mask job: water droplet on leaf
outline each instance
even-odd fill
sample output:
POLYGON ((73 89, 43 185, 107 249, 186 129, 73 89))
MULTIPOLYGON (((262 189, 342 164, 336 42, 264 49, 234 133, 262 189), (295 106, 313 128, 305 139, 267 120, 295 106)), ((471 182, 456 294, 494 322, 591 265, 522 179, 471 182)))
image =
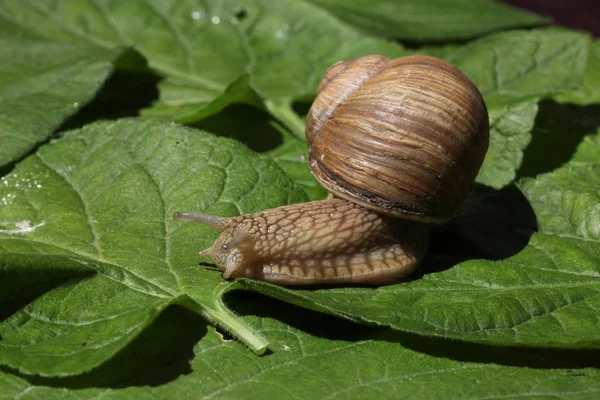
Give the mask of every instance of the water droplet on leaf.
POLYGON ((204 18, 204 13, 203 12, 199 10, 194 10, 196 11, 191 12, 191 18, 194 20, 198 21, 204 18))

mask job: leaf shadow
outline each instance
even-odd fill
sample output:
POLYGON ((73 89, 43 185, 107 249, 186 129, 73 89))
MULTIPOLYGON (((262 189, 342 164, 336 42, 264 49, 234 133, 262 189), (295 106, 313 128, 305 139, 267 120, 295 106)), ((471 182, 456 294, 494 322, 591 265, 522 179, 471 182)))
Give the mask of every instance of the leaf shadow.
MULTIPOLYGON (((538 228, 535 213, 530 203, 516 185, 511 185, 499 190, 476 183, 471 194, 458 214, 446 224, 432 227, 429 250, 420 271, 421 275, 438 272, 446 270, 459 263, 473 259, 502 260, 510 257, 518 253, 527 246, 532 235, 538 228)), ((419 279, 418 273, 413 279, 419 279)))
MULTIPOLYGON (((207 323, 203 317, 179 305, 170 305, 146 329, 127 346, 105 363, 95 369, 79 375, 66 377, 46 377, 27 375, 7 367, 0 367, 0 370, 17 376, 36 386, 42 386, 73 389, 92 388, 119 388, 141 386, 159 386, 172 381, 183 375, 187 375, 192 372, 191 363, 195 355, 193 349, 196 343, 208 332, 207 323)), ((83 341, 82 346, 87 345, 83 341)))
POLYGON ((252 316, 260 318, 271 318, 316 337, 332 340, 341 340, 351 342, 366 340, 373 336, 380 328, 372 326, 358 324, 349 320, 301 307, 270 296, 246 289, 235 290, 225 293, 224 300, 228 307, 240 316, 252 316))
POLYGON ((524 151, 523 161, 517 172, 517 178, 532 177, 552 171, 570 160, 578 146, 586 135, 595 133, 600 127, 600 105, 579 106, 571 104, 561 104, 551 100, 545 100, 539 104, 539 109, 532 133, 532 140, 524 151))
POLYGON ((534 348, 502 346, 497 346, 475 343, 463 342, 451 339, 420 336, 415 334, 399 332, 391 329, 384 329, 377 333, 374 338, 391 342, 398 343, 407 348, 421 353, 440 358, 444 358, 462 362, 485 363, 491 363, 505 366, 522 367, 541 369, 567 369, 600 368, 600 349, 568 349, 546 348, 534 348))
POLYGON ((38 143, 20 158, 0 167, 0 177, 9 174, 20 161, 37 152, 40 147, 59 137, 66 131, 80 128, 87 124, 100 120, 114 120, 126 117, 138 116, 141 109, 151 106, 150 105, 159 98, 158 85, 161 78, 150 70, 144 57, 132 49, 127 49, 117 61, 114 72, 105 80, 92 99, 73 114, 65 118, 59 126, 47 137, 38 143))
POLYGON ((315 98, 311 96, 310 98, 306 99, 300 99, 292 103, 292 107, 293 111, 301 117, 305 118, 307 116, 314 99, 315 98))
POLYGON ((115 70, 109 78, 105 81, 92 100, 63 122, 53 133, 53 137, 59 136, 65 131, 80 128, 87 124, 100 120, 115 120, 121 118, 138 116, 141 110, 150 106, 159 96, 158 85, 161 78, 150 70, 144 57, 132 49, 128 49, 119 59, 116 64, 115 70))
POLYGON ((371 325, 360 325, 348 320, 298 306, 250 290, 236 290, 226 294, 225 299, 228 305, 240 315, 275 319, 316 338, 338 341, 355 342, 370 340, 378 340, 396 344, 410 350, 438 358, 444 358, 462 362, 493 364, 541 369, 567 369, 572 376, 584 376, 586 371, 574 371, 584 368, 600 368, 600 350, 505 347, 474 343, 462 342, 457 340, 424 336, 371 325))
POLYGON ((282 144, 283 140, 282 136, 275 126, 272 117, 266 112, 256 107, 245 104, 232 104, 221 111, 193 124, 193 127, 210 132, 217 136, 231 138, 236 140, 244 144, 254 151, 261 153, 275 149, 282 144))
MULTIPOLYGON (((4 269, 0 271, 0 322, 5 320, 18 311, 45 294, 60 286, 71 285, 81 280, 86 279, 95 274, 94 270, 87 268, 80 268, 75 262, 70 269, 68 263, 63 263, 62 268, 49 268, 46 270, 33 268, 29 269, 20 268, 4 269)), ((35 262, 33 259, 29 262, 35 262)))

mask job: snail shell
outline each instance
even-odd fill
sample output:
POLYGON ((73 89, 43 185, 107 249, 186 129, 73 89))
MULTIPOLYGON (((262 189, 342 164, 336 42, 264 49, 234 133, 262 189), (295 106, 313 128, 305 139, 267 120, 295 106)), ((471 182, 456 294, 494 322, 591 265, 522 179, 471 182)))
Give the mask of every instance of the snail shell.
POLYGON ((306 135, 310 150, 310 167, 314 175, 326 189, 338 196, 378 212, 426 222, 442 222, 449 219, 470 190, 487 151, 489 126, 487 110, 481 94, 467 76, 451 64, 437 58, 426 56, 411 56, 391 60, 384 56, 372 55, 355 60, 338 62, 328 69, 319 87, 319 93, 308 113, 306 135))

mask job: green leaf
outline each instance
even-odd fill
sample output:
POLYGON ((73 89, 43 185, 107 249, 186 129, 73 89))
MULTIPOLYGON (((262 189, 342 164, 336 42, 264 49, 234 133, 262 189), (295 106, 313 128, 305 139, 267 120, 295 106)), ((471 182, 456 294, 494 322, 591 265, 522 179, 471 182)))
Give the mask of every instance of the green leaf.
POLYGON ((523 162, 517 173, 517 177, 532 177, 555 170, 570 161, 579 144, 586 135, 594 133, 600 126, 600 105, 594 105, 582 107, 569 104, 561 104, 551 100, 545 100, 539 104, 539 111, 536 117, 535 125, 531 133, 532 140, 525 150, 523 162))
POLYGON ((237 143, 194 130, 163 123, 133 120, 93 124, 40 148, 37 153, 18 164, 14 172, 2 178, 0 186, 0 272, 2 284, 12 289, 0 299, 18 295, 41 279, 52 280, 62 277, 64 281, 0 323, 0 362, 26 373, 60 376, 77 374, 95 367, 115 355, 138 335, 170 304, 182 304, 235 334, 257 351, 264 351, 266 342, 226 309, 221 300, 221 293, 229 284, 223 281, 219 272, 198 267, 196 252, 214 240, 216 232, 198 225, 175 222, 171 216, 176 210, 190 210, 223 215, 233 215, 305 200, 305 194, 292 183, 272 160, 257 156, 237 143))
POLYGON ((494 107, 489 110, 490 124, 490 140, 489 149, 476 181, 498 189, 513 181, 515 177, 517 168, 521 165, 524 150, 531 140, 531 132, 538 109, 537 101, 526 101, 500 107, 494 107))
MULTIPOLYGON (((600 250, 599 242, 600 236, 600 180, 600 158, 588 157, 600 151, 598 135, 587 137, 579 147, 574 160, 550 174, 541 175, 535 179, 528 178, 521 181, 520 186, 530 201, 536 213, 541 234, 552 235, 582 248, 587 247, 590 255, 600 250)), ((591 261, 590 277, 594 276, 593 267, 600 268, 600 259, 589 258, 585 259, 581 258, 578 263, 574 263, 570 267, 572 272, 576 272, 580 269, 585 270, 585 261, 591 261)))
POLYGON ((283 139, 283 143, 275 149, 267 152, 278 164, 293 180, 296 183, 302 187, 307 194, 310 200, 321 200, 325 198, 328 193, 320 184, 312 174, 308 166, 308 151, 306 142, 298 138, 282 128, 279 128, 283 139))
POLYGON ((405 0, 400 2, 388 0, 361 0, 349 2, 342 0, 307 0, 310 2, 324 8, 341 19, 368 32, 381 36, 416 41, 434 41, 467 39, 502 29, 539 25, 549 22, 546 18, 499 2, 486 0, 405 0))
POLYGON ((556 99, 561 102, 578 104, 583 105, 598 103, 600 103, 600 40, 595 40, 590 46, 589 55, 585 77, 584 83, 582 87, 574 91, 557 96, 556 99))
POLYGON ((181 123, 189 123, 199 121, 209 116, 219 112, 229 105, 235 103, 254 105, 258 107, 262 107, 262 101, 250 86, 250 75, 244 74, 225 89, 224 93, 199 110, 198 109, 198 103, 194 91, 189 92, 190 98, 182 99, 181 96, 186 92, 179 90, 178 85, 173 87, 169 80, 163 81, 160 85, 160 90, 162 94, 162 101, 158 103, 153 107, 142 111, 142 116, 155 117, 163 117, 172 118, 181 123))
POLYGON ((327 197, 327 192, 318 182, 311 173, 308 166, 308 149, 305 141, 297 137, 273 120, 272 116, 254 107, 242 105, 232 105, 218 113, 211 116, 193 125, 194 126, 220 136, 233 138, 245 144, 253 150, 270 156, 292 179, 298 185, 304 189, 310 200, 319 200, 327 197))
POLYGON ((587 53, 587 36, 569 31, 545 30, 529 31, 519 31, 500 33, 478 40, 459 48, 453 47, 433 52, 444 57, 469 75, 483 94, 489 110, 490 118, 490 146, 483 166, 476 181, 499 189, 513 181, 523 158, 523 151, 529 143, 537 111, 536 103, 541 98, 568 91, 582 83, 587 53))
MULTIPOLYGON (((181 354, 178 362, 162 366, 148 366, 140 371, 142 381, 125 379, 109 386, 91 382, 93 373, 78 380, 38 380, 0 372, 0 396, 25 399, 88 398, 130 399, 137 398, 179 398, 194 397, 211 399, 258 398, 334 398, 338 399, 375 398, 429 399, 434 398, 502 398, 525 399, 534 396, 538 398, 593 399, 600 393, 600 373, 592 353, 588 357, 552 352, 527 352, 517 349, 496 349, 438 340, 423 342, 416 337, 362 328, 324 316, 284 306, 256 296, 230 297, 233 306, 245 314, 267 309, 268 313, 260 317, 250 316, 244 317, 245 322, 273 340, 277 344, 269 356, 257 358, 238 343, 227 339, 211 329, 195 346, 193 360, 186 354, 181 354), (178 365, 190 363, 189 369, 175 379, 157 386, 143 375, 151 375, 154 379, 182 368, 178 365), (290 313, 294 316, 292 325, 280 321, 290 321, 290 313)), ((182 310, 171 310, 165 323, 170 322, 174 333, 183 336, 194 329, 204 329, 203 325, 181 328, 182 322, 194 318, 182 310)))
POLYGON ((358 30, 331 17, 328 12, 309 3, 286 0, 275 2, 256 0, 249 2, 213 0, 172 3, 154 0, 133 0, 126 3, 111 1, 98 4, 90 0, 71 0, 59 2, 44 1, 28 2, 9 0, 0 5, 0 15, 24 31, 55 41, 81 44, 88 43, 92 47, 112 48, 127 45, 133 47, 147 59, 150 67, 167 77, 161 85, 161 99, 150 114, 180 118, 187 122, 219 110, 229 102, 247 100, 253 90, 264 99, 281 104, 274 112, 281 110, 283 118, 291 100, 314 93, 323 71, 332 63, 344 58, 352 58, 371 53, 381 53, 396 57, 405 53, 401 46, 361 34, 358 30), (250 74, 251 88, 244 88, 239 81, 246 72, 250 74))
MULTIPOLYGON (((66 118, 74 114, 90 100, 111 72, 113 64, 122 52, 119 48, 108 50, 100 48, 26 38, 3 37, 0 30, 0 78, 0 152, 0 166, 18 160, 47 138, 66 118)), ((0 25, 7 23, 0 12, 0 25)))
POLYGON ((465 72, 475 83, 482 93, 489 108, 522 101, 548 97, 576 88, 582 84, 585 71, 589 38, 586 34, 557 30, 535 30, 533 31, 515 31, 496 34, 467 44, 454 53, 449 55, 447 59, 465 72))
POLYGON ((596 163, 600 158, 600 129, 596 135, 589 135, 585 137, 582 143, 578 148, 576 152, 573 157, 573 163, 583 163, 592 164, 596 163))
MULTIPOLYGON (((211 37, 205 37, 210 31, 222 29, 221 46, 238 49, 234 54, 243 54, 245 58, 228 60, 228 69, 235 67, 239 74, 247 71, 250 75, 250 87, 263 100, 266 108, 299 136, 303 137, 304 126, 291 110, 291 101, 313 95, 323 73, 329 65, 341 59, 349 59, 372 53, 380 53, 394 57, 406 54, 401 46, 363 35, 353 28, 332 18, 328 13, 308 3, 288 0, 273 2, 256 0, 249 3, 211 1, 195 10, 198 20, 176 19, 177 25, 185 27, 191 24, 214 25, 202 31, 195 39, 202 42, 211 41, 211 37), (245 14, 243 20, 235 16, 237 11, 245 14), (268 9, 268 13, 262 13, 262 9, 268 9)), ((203 110, 196 114, 187 114, 179 120, 183 122, 192 122, 205 114, 204 107, 210 107, 210 103, 216 101, 223 102, 236 100, 223 88, 239 76, 231 76, 217 81, 213 76, 221 74, 224 68, 211 60, 202 64, 206 67, 195 72, 186 79, 169 78, 162 88, 169 91, 161 91, 161 99, 157 106, 165 110, 170 105, 175 116, 180 117, 179 107, 203 110), (220 84, 221 89, 207 90, 205 86, 198 85, 197 80, 211 83, 212 87, 220 84)))
MULTIPOLYGON (((519 186, 535 210, 540 232, 533 234, 528 245, 519 254, 501 261, 472 260, 458 264, 443 272, 431 273, 415 281, 377 288, 342 288, 309 290, 290 290, 261 282, 239 280, 239 287, 254 290, 305 307, 350 319, 354 321, 387 326, 416 333, 498 345, 577 348, 599 348, 598 315, 600 311, 600 177, 600 159, 596 158, 588 163, 575 161, 550 174, 523 181, 519 186)), ((584 142, 577 154, 595 154, 598 150, 598 142, 596 138, 584 142)))
POLYGON ((246 145, 252 150, 259 153, 266 153, 280 146, 283 142, 282 133, 270 114, 265 111, 252 106, 241 104, 234 104, 217 113, 198 122, 193 124, 194 128, 210 132, 218 136, 231 138, 246 145))

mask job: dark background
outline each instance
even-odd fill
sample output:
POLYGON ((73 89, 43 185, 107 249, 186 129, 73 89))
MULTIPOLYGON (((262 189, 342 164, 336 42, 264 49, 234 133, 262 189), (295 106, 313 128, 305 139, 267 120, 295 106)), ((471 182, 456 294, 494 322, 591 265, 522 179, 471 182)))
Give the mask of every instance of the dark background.
POLYGON ((600 37, 600 0, 503 0, 504 2, 520 8, 532 11, 552 18, 555 23, 569 28, 588 31, 593 33, 595 37, 600 37))

